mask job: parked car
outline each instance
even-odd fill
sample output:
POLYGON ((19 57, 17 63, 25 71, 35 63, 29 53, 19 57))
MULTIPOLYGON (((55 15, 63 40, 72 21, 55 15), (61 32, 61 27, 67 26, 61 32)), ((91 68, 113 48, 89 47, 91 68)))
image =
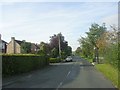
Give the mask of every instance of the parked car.
POLYGON ((67 62, 72 61, 72 58, 73 57, 69 56, 64 60, 67 62))

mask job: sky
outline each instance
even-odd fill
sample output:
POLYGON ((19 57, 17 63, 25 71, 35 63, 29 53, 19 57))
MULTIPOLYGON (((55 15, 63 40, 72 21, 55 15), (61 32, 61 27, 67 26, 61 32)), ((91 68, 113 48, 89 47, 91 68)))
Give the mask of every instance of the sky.
MULTIPOLYGON (((61 32, 63 36, 64 36, 66 41, 68 41, 68 45, 71 46, 73 51, 76 50, 77 47, 79 47, 78 38, 79 40, 80 36, 86 36, 85 32, 88 32, 91 25, 91 24, 96 23, 100 24, 101 25, 105 22, 107 27, 109 27, 111 25, 117 25, 118 23, 118 2, 4 2, 0 3, 0 29, 0 34, 2 35, 2 39, 10 43, 11 37, 15 37, 15 39, 20 40, 25 40, 29 42, 35 43, 39 43, 42 41, 49 43, 50 38, 53 34, 57 34, 61 32)), ((8 0, 4 0, 6 1, 8 0)))

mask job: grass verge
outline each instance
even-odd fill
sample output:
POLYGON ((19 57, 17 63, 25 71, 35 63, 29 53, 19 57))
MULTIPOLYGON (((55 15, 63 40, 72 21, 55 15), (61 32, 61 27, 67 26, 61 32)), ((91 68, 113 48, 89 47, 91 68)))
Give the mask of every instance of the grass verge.
POLYGON ((95 66, 97 69, 98 70, 104 74, 106 78, 110 79, 115 87, 119 88, 120 89, 119 85, 118 84, 118 70, 109 64, 96 64, 95 66))

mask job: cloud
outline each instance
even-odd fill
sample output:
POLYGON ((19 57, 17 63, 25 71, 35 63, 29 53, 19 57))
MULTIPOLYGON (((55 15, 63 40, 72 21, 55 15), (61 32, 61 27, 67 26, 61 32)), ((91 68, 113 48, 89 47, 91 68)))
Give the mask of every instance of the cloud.
POLYGON ((101 20, 101 21, 106 23, 108 26, 113 25, 118 25, 118 14, 114 14, 116 15, 111 15, 106 17, 101 20))
POLYGON ((119 2, 119 0, 83 0, 85 1, 81 0, 56 0, 58 1, 54 0, 1 0, 1 2, 119 2))
POLYGON ((54 34, 56 34, 60 32, 65 36, 65 40, 67 40, 69 44, 69 45, 73 47, 73 50, 75 50, 79 45, 77 41, 80 35, 83 36, 85 36, 85 32, 88 31, 89 27, 90 27, 91 23, 97 22, 98 24, 99 20, 104 21, 110 20, 108 17, 109 14, 113 15, 117 11, 114 3, 70 3, 14 3, 16 4, 7 5, 3 5, 2 14, 2 23, 0 23, 1 33, 3 34, 3 38, 5 38, 5 40, 10 41, 10 37, 15 36, 16 38, 17 39, 29 41, 38 43, 41 41, 49 42, 50 36, 54 34), (102 18, 103 20, 100 19, 102 18), (109 11, 108 9, 109 7, 109 11), (104 20, 103 18, 104 16, 104 20), (2 24, 2 28, 1 26, 2 24))

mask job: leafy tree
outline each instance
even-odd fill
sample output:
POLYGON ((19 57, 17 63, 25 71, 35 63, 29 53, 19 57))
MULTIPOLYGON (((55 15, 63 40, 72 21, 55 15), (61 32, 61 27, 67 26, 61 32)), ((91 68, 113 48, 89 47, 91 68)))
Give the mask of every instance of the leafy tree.
POLYGON ((97 43, 100 37, 102 37, 102 36, 106 31, 107 28, 106 27, 104 22, 102 26, 101 26, 95 23, 91 25, 91 28, 89 28, 89 32, 86 32, 87 35, 91 44, 94 46, 95 52, 95 56, 98 63, 99 63, 99 53, 98 52, 99 48, 97 43))
POLYGON ((49 44, 42 42, 40 44, 40 49, 38 53, 44 55, 46 55, 50 53, 49 50, 50 52, 49 44))
POLYGON ((84 55, 86 57, 92 58, 94 56, 99 64, 99 48, 100 50, 102 45, 104 47, 106 41, 103 42, 102 40, 105 33, 106 33, 106 29, 107 29, 104 22, 101 26, 95 23, 94 24, 93 23, 89 29, 89 32, 86 32, 87 36, 86 37, 82 37, 78 40, 80 44, 80 46, 82 50, 82 55, 84 55))
POLYGON ((82 51, 81 49, 82 53, 83 56, 91 58, 93 55, 93 48, 94 48, 92 44, 90 43, 89 38, 85 37, 87 38, 82 37, 78 40, 81 46, 82 51))
POLYGON ((50 43, 49 44, 51 52, 52 53, 56 52, 56 55, 52 54, 52 56, 57 56, 55 57, 59 56, 59 42, 60 44, 61 55, 63 55, 63 57, 69 54, 70 56, 70 54, 72 51, 71 52, 72 49, 69 45, 68 47, 68 43, 69 42, 65 41, 64 36, 60 33, 56 34, 54 34, 54 35, 50 37, 50 43), (60 39, 60 43, 59 41, 60 39))
POLYGON ((100 26, 99 25, 95 23, 91 25, 91 28, 89 28, 89 32, 86 32, 86 33, 88 37, 90 42, 96 47, 99 47, 97 45, 97 41, 106 30, 105 23, 102 24, 104 25, 100 26))
POLYGON ((51 55, 54 59, 55 58, 58 56, 58 50, 55 48, 54 47, 51 51, 51 55))
POLYGON ((109 63, 114 66, 117 67, 118 67, 119 57, 118 58, 119 54, 119 49, 118 51, 119 47, 118 38, 119 40, 118 35, 119 37, 118 33, 119 35, 118 30, 119 29, 115 26, 109 26, 111 27, 109 31, 108 31, 106 35, 107 39, 106 38, 107 46, 105 48, 105 53, 102 54, 104 54, 105 62, 109 63))
POLYGON ((80 55, 82 53, 82 49, 79 47, 77 47, 76 51, 75 49, 75 54, 78 55, 80 55))
POLYGON ((21 53, 26 54, 27 53, 31 53, 31 43, 23 41, 23 43, 21 45, 21 53))

